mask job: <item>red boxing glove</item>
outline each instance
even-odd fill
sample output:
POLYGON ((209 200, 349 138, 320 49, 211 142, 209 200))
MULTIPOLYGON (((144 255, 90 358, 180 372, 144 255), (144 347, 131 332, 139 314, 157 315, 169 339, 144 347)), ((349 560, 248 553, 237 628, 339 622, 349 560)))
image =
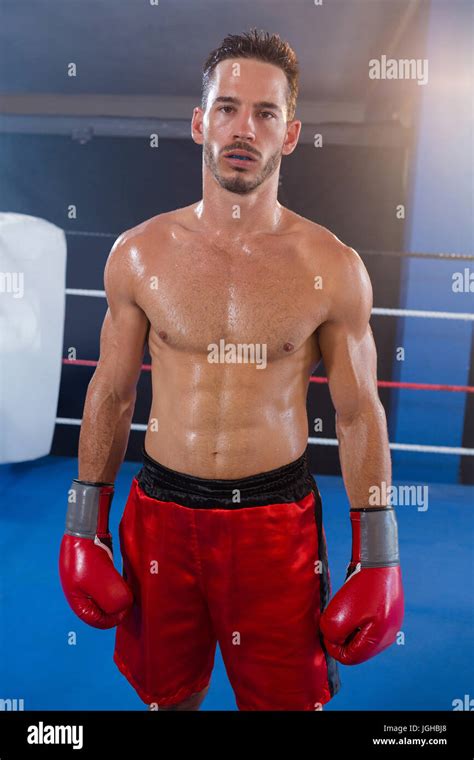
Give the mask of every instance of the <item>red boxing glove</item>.
POLYGON ((359 664, 378 654, 394 642, 403 620, 404 612, 404 599, 399 557, 397 523, 394 510, 390 507, 350 509, 350 516, 352 527, 352 557, 347 569, 346 580, 321 615, 320 626, 324 644, 329 655, 345 665, 359 664))
POLYGON ((133 603, 132 593, 113 563, 112 538, 109 531, 108 518, 114 490, 112 484, 97 484, 74 480, 70 492, 74 496, 69 502, 66 524, 66 530, 61 543, 59 562, 60 578, 64 593, 72 609, 81 620, 94 627, 105 629, 118 625, 128 613, 133 603))

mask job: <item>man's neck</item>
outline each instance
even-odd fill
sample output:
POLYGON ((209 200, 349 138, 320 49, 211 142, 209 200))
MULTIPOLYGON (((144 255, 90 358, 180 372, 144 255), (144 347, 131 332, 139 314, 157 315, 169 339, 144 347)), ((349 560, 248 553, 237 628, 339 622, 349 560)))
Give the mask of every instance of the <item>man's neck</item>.
POLYGON ((203 198, 195 206, 194 213, 202 229, 206 230, 217 239, 236 239, 258 233, 270 233, 275 232, 280 228, 284 209, 278 201, 277 196, 277 183, 269 182, 246 195, 229 192, 212 180, 210 187, 208 182, 203 184, 203 198))

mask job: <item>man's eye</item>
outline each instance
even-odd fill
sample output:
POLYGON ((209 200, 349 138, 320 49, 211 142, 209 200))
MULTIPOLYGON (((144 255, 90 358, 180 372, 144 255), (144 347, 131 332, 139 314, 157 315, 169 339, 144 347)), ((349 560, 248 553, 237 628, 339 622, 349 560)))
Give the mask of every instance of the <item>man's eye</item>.
POLYGON ((221 106, 223 107, 219 108, 220 111, 224 111, 226 109, 232 110, 234 109, 230 106, 221 106))
MULTIPOLYGON (((265 111, 260 113, 262 113, 262 115, 271 116, 269 117, 274 118, 274 114, 270 112, 265 111)), ((264 119, 267 120, 269 119, 264 119)))

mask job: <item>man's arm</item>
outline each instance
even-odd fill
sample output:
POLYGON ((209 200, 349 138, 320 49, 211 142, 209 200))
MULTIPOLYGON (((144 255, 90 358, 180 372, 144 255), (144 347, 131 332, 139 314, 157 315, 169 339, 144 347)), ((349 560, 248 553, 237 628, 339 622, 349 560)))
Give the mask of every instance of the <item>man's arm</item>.
POLYGON ((399 555, 397 520, 393 508, 381 503, 369 504, 370 490, 374 485, 380 487, 384 480, 390 486, 391 466, 385 415, 378 396, 376 372, 376 352, 369 322, 372 305, 372 289, 365 267, 355 251, 347 247, 337 252, 340 256, 332 285, 333 295, 328 321, 320 327, 320 345, 327 373, 331 395, 336 411, 336 427, 340 448, 340 458, 345 487, 351 504, 352 552, 344 583, 321 614, 320 627, 327 652, 344 665, 355 665, 375 656, 394 643, 403 620, 404 598, 399 555))
POLYGON ((125 455, 136 398, 136 387, 140 374, 149 325, 147 317, 136 303, 134 293, 134 272, 129 235, 125 232, 115 243, 108 257, 104 277, 108 308, 101 331, 99 362, 87 391, 79 444, 79 479, 85 481, 113 483, 125 455))
POLYGON ((337 252, 341 258, 340 266, 335 267, 335 281, 331 284, 332 300, 329 317, 318 329, 318 339, 328 379, 331 397, 336 411, 336 431, 339 444, 339 454, 345 488, 352 508, 369 506, 369 489, 375 485, 380 488, 383 480, 389 488, 391 481, 391 463, 385 412, 378 396, 377 383, 377 359, 375 346, 369 322, 372 305, 372 289, 369 277, 364 265, 357 253, 350 247, 337 252))

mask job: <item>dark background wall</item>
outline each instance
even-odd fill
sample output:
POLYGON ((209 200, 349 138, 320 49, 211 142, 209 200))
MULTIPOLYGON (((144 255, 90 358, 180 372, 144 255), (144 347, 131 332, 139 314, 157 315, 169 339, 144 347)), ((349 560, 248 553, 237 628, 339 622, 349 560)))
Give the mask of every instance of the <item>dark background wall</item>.
MULTIPOLYGON (((199 200, 201 188, 201 149, 189 140, 162 140, 159 150, 151 150, 147 140, 128 138, 96 138, 83 145, 66 137, 7 135, 4 139, 1 160, 0 206, 9 210, 43 217, 71 232, 86 231, 97 235, 68 235, 67 288, 103 289, 103 268, 114 237, 101 237, 100 232, 117 234, 154 215, 199 200), (77 220, 67 219, 67 208, 71 203, 77 207, 77 220)), ((283 160, 279 200, 291 209, 329 228, 346 243, 361 251, 365 249, 391 250, 401 248, 404 224, 396 219, 394 209, 404 196, 402 168, 408 144, 407 134, 407 145, 395 147, 330 146, 318 151, 308 144, 300 144, 293 155, 283 160)), ((99 354, 99 334, 106 307, 105 299, 69 295, 67 301, 64 341, 64 357, 71 347, 76 349, 78 359, 97 359, 99 354)), ((398 306, 400 279, 400 259, 368 256, 364 258, 374 287, 374 305, 392 307, 398 306)), ((94 368, 65 365, 63 369, 57 417, 80 419, 88 383, 94 368)), ((334 414, 327 386, 311 383, 308 395, 308 416, 311 432, 315 418, 323 419, 323 432, 314 435, 335 437, 334 414)), ((378 370, 380 379, 390 379, 394 342, 395 320, 374 316, 371 324, 379 347, 378 370)), ((339 473, 338 451, 336 447, 310 446, 311 464, 316 472, 339 473)), ((79 426, 57 425, 51 453, 76 456, 79 426)), ((151 393, 150 373, 144 371, 140 379, 134 421, 146 425, 151 393)), ((132 430, 126 458, 139 459, 144 433, 132 430)), ((381 398, 390 417, 390 391, 381 388, 381 398)), ((326 374, 321 363, 317 375, 326 374)))

